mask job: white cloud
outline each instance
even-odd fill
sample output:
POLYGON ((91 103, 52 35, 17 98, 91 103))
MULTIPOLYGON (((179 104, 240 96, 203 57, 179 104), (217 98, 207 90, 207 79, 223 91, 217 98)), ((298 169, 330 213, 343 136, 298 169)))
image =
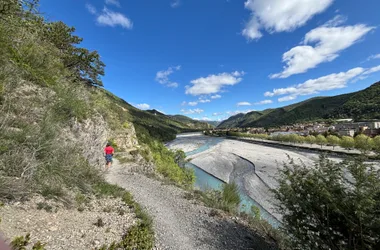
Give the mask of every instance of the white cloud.
POLYGON ((347 21, 347 17, 340 15, 336 15, 334 18, 326 22, 323 26, 326 27, 335 27, 340 25, 346 22, 347 21))
POLYGON ((372 55, 367 58, 367 62, 368 61, 375 59, 380 59, 380 54, 374 54, 376 55, 372 55))
POLYGON ((366 69, 359 67, 351 69, 346 72, 335 73, 321 77, 316 79, 312 79, 308 80, 303 83, 296 85, 278 89, 273 89, 273 91, 264 93, 264 96, 269 96, 269 97, 285 95, 285 96, 278 99, 280 102, 293 100, 299 96, 315 94, 325 91, 344 88, 348 85, 346 84, 353 81, 362 79, 366 77, 370 74, 380 71, 380 65, 378 66, 366 69))
POLYGON ((211 102, 211 100, 207 99, 199 99, 199 102, 202 103, 207 103, 211 102))
POLYGON ((213 95, 212 94, 211 99, 218 99, 222 97, 223 96, 216 94, 218 95, 213 95))
POLYGON ((166 87, 171 87, 175 88, 178 87, 179 84, 177 82, 173 82, 169 80, 169 76, 175 72, 175 71, 179 71, 181 68, 181 66, 179 64, 178 66, 172 67, 170 67, 166 70, 157 72, 155 80, 161 84, 168 86, 166 87))
POLYGON ((254 103, 254 105, 262 105, 274 103, 273 102, 272 100, 264 100, 259 102, 254 103))
POLYGON ((187 104, 186 100, 185 102, 184 100, 181 104, 181 106, 186 106, 187 104))
POLYGON ((246 25, 242 33, 248 40, 260 39, 263 35, 260 30, 264 29, 270 33, 281 32, 287 32, 295 30, 297 28, 302 26, 315 15, 320 13, 327 9, 334 0, 256 0, 247 0, 245 3, 245 8, 251 11, 251 19, 246 25))
POLYGON ((220 113, 216 112, 211 115, 213 116, 220 116, 224 114, 222 113, 220 113))
POLYGON ((252 104, 248 102, 240 102, 236 104, 238 105, 236 106, 251 106, 252 104))
POLYGON ((377 66, 367 69, 363 74, 363 75, 367 75, 380 71, 380 65, 378 66, 377 66))
POLYGON ((296 99, 296 96, 288 95, 290 96, 287 96, 279 98, 278 97, 278 101, 281 102, 290 101, 296 99))
MULTIPOLYGON (((326 26, 326 24, 308 32, 305 36, 303 43, 304 45, 297 46, 284 53, 282 60, 286 65, 284 68, 283 72, 271 75, 270 78, 286 78, 292 75, 306 72, 310 69, 314 68, 321 63, 326 62, 330 62, 337 58, 342 50, 346 49, 354 44, 375 27, 369 27, 363 24, 359 24, 352 26, 344 26, 338 27, 326 26)), ((331 21, 330 25, 336 23, 336 21, 331 21)))
POLYGON ((136 107, 142 110, 145 110, 150 108, 150 105, 145 103, 141 103, 143 104, 137 104, 136 107))
POLYGON ((104 8, 102 12, 97 18, 97 23, 101 25, 114 27, 116 26, 120 26, 127 29, 132 29, 133 25, 132 21, 121 13, 112 11, 106 8, 104 8))
POLYGON ((182 108, 181 113, 186 114, 199 114, 203 112, 205 111, 201 109, 191 109, 185 110, 187 109, 183 109, 182 108))
POLYGON ((188 105, 191 106, 195 106, 199 103, 197 102, 189 102, 188 105))
POLYGON ((212 121, 212 119, 208 118, 210 117, 205 116, 201 118, 193 118, 194 120, 203 121, 212 121))
POLYGON ((105 3, 110 5, 114 5, 118 7, 120 7, 120 2, 117 0, 105 0, 105 3))
POLYGON ((170 4, 170 5, 172 8, 176 8, 180 6, 181 2, 180 0, 173 0, 170 4))
POLYGON ((186 94, 190 94, 195 96, 200 95, 216 94, 222 90, 224 86, 231 86, 237 84, 243 80, 242 76, 246 73, 237 71, 230 73, 221 73, 217 75, 210 75, 206 77, 202 77, 191 81, 192 86, 186 86, 186 94))
POLYGON ((89 12, 90 13, 94 15, 98 12, 97 11, 96 8, 92 5, 90 4, 86 4, 85 6, 86 8, 89 12))

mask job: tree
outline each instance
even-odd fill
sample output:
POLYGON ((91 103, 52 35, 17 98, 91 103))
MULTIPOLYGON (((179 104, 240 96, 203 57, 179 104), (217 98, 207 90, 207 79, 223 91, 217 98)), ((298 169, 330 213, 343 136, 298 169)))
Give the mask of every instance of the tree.
POLYGON ((326 137, 322 136, 324 135, 319 134, 316 138, 316 143, 321 146, 322 149, 323 145, 327 144, 327 140, 326 137))
POLYGON ((374 138, 373 139, 374 148, 379 154, 380 152, 380 135, 379 135, 374 138))
POLYGON ((312 135, 309 135, 305 137, 305 141, 311 145, 314 145, 312 144, 316 143, 316 137, 312 135))
POLYGON ((67 26, 64 22, 51 22, 44 24, 44 28, 42 31, 42 35, 45 40, 51 43, 59 49, 61 58, 65 67, 71 70, 76 78, 83 80, 90 85, 104 86, 99 76, 104 76, 104 70, 105 64, 100 59, 100 55, 95 51, 90 51, 84 48, 76 47, 81 43, 83 39, 73 34, 76 28, 67 26))
POLYGON ((351 149, 355 146, 355 140, 351 137, 347 136, 343 136, 340 142, 340 146, 343 148, 350 150, 351 149))
POLYGON ((361 151, 365 153, 366 152, 367 152, 373 148, 373 142, 371 138, 363 134, 359 134, 361 135, 356 136, 354 140, 355 140, 355 147, 361 151))
POLYGON ((336 146, 340 144, 340 138, 334 135, 330 135, 326 137, 328 138, 327 139, 328 143, 332 145, 333 147, 333 151, 335 147, 336 146))
POLYGON ((303 249, 307 250, 318 249, 380 249, 380 215, 378 211, 380 204, 380 171, 358 159, 334 162, 322 156, 314 166, 307 166, 303 164, 297 164, 291 160, 280 172, 278 180, 279 186, 274 192, 275 197, 278 201, 276 205, 283 217, 283 226, 291 241, 294 249, 303 249))

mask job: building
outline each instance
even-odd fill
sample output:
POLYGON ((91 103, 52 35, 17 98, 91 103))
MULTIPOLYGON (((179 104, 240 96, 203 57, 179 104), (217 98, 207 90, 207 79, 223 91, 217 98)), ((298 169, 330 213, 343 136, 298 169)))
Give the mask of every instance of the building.
POLYGON ((378 134, 380 130, 380 121, 367 121, 365 122, 355 122, 343 123, 339 123, 335 125, 335 129, 338 133, 340 135, 354 136, 355 132, 362 132, 367 135, 372 136, 374 136, 378 134))
POLYGON ((353 137, 355 134, 355 130, 353 129, 342 129, 337 131, 340 136, 348 136, 353 137))

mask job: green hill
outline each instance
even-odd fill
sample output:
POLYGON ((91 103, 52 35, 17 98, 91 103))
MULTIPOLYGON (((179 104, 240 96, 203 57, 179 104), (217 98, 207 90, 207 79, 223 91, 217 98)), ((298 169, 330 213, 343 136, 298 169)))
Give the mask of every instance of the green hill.
POLYGON ((220 124, 217 128, 246 127, 274 127, 284 125, 290 125, 295 123, 302 122, 331 119, 352 118, 356 120, 371 119, 380 119, 380 82, 378 82, 363 90, 357 92, 329 97, 319 97, 313 98, 291 105, 275 109, 266 110, 259 112, 255 111, 245 114, 239 114, 231 117, 220 124))

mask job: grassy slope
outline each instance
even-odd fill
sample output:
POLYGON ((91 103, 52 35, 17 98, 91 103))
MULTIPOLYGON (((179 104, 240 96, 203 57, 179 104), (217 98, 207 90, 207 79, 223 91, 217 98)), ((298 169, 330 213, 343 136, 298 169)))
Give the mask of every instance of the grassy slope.
POLYGON ((294 124, 294 123, 327 119, 349 118, 360 119, 380 119, 380 82, 378 82, 366 89, 357 92, 329 97, 318 97, 284 107, 269 110, 265 110, 261 112, 250 112, 245 115, 239 114, 228 119, 220 124, 217 128, 232 127, 269 127, 294 124))
POLYGON ((207 123, 196 121, 184 116, 177 115, 175 116, 166 115, 154 110, 143 111, 134 107, 122 99, 103 89, 100 89, 102 96, 96 98, 102 98, 103 95, 107 98, 108 108, 115 110, 115 112, 119 114, 119 124, 123 124, 123 120, 131 122, 136 126, 136 129, 143 128, 149 132, 150 136, 161 141, 168 141, 174 139, 177 133, 198 130, 211 127, 207 123))

